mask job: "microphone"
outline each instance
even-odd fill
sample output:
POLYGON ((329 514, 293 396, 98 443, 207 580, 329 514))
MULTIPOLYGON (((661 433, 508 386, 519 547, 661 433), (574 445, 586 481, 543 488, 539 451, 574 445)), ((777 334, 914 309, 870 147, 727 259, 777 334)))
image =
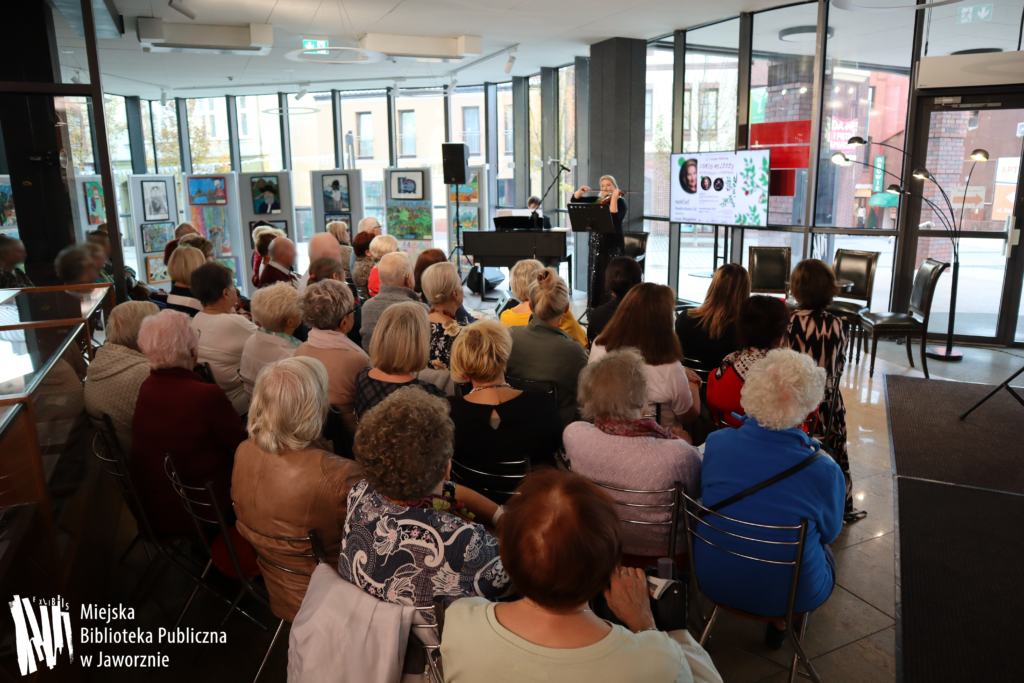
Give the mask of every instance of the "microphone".
POLYGON ((571 169, 567 167, 565 162, 561 159, 549 158, 548 161, 549 164, 557 165, 567 172, 571 172, 571 169))

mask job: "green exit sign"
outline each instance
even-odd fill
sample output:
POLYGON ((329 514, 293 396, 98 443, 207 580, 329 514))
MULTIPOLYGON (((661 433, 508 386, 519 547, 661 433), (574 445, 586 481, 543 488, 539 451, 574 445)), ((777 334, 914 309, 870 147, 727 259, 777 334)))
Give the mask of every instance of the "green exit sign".
POLYGON ((993 11, 993 4, 986 4, 984 5, 961 7, 957 8, 957 24, 964 24, 982 22, 991 22, 993 11))
POLYGON ((302 44, 302 49, 306 51, 313 51, 306 54, 329 54, 329 51, 321 48, 329 48, 328 40, 324 39, 303 39, 302 44))

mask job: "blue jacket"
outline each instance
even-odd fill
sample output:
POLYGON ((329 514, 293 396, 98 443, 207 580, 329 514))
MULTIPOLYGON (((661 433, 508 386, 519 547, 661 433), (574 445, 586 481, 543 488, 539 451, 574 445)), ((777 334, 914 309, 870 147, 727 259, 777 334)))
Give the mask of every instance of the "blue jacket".
MULTIPOLYGON (((841 468, 829 457, 824 455, 810 466, 779 482, 720 510, 721 514, 744 521, 768 525, 795 526, 803 519, 808 519, 808 530, 795 612, 814 610, 828 598, 835 580, 833 569, 826 560, 824 546, 836 539, 842 528, 846 488, 841 468)), ((812 454, 811 440, 798 429, 775 431, 762 428, 753 418, 745 418, 742 428, 719 430, 708 437, 702 465, 702 503, 708 507, 786 470, 812 454)), ((743 559, 709 546, 695 538, 694 559, 700 588, 712 599, 737 609, 769 617, 785 616, 793 568, 743 559)), ((754 557, 787 561, 794 559, 795 546, 774 546, 738 539, 700 525, 698 534, 720 547, 754 557)), ((796 532, 758 529, 725 521, 709 514, 706 521, 727 531, 745 536, 775 540, 797 540, 796 532)))

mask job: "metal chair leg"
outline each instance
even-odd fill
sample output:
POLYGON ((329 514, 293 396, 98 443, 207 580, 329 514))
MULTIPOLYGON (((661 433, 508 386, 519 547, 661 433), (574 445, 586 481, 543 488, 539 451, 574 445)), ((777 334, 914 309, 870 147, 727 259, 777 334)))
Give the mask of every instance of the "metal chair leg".
POLYGON ((265 667, 271 653, 275 645, 285 622, 282 618, 279 623, 272 640, 258 671, 255 678, 253 679, 253 683, 256 683, 259 679, 265 667))
POLYGON ((873 377, 873 373, 874 369, 877 350, 878 340, 878 336, 876 332, 872 329, 872 342, 871 357, 869 373, 869 377, 873 377))
POLYGON ((909 361, 910 367, 913 368, 915 367, 912 353, 911 335, 907 335, 905 338, 906 349, 909 361))
POLYGON ((720 608, 716 605, 713 610, 703 631, 699 640, 699 644, 703 647, 705 642, 716 619, 719 609, 720 608))
POLYGON ((926 379, 930 379, 929 373, 927 365, 926 342, 926 331, 922 333, 921 342, 921 352, 920 350, 922 368, 926 379))
POLYGON ((136 534, 134 538, 131 542, 127 548, 120 557, 118 561, 118 565, 123 565, 126 558, 136 546, 140 542, 141 538, 139 534, 136 534))
POLYGON ((798 628, 794 628, 794 625, 790 624, 788 631, 788 637, 794 649, 794 658, 790 673, 789 683, 794 683, 797 673, 797 665, 798 661, 803 664, 809 677, 816 683, 822 683, 821 680, 802 647, 802 641, 809 619, 809 613, 804 615, 801 620, 798 628))
POLYGON ((860 360, 862 348, 865 346, 866 330, 862 325, 858 325, 858 336, 856 341, 857 345, 856 362, 858 365, 860 360))
MULTIPOLYGON (((175 625, 175 629, 179 626, 182 620, 193 601, 200 587, 201 586, 197 583, 194 588, 182 610, 175 625)), ((205 579, 207 574, 212 566, 212 559, 207 562, 207 563, 200 577, 200 578, 205 579)))

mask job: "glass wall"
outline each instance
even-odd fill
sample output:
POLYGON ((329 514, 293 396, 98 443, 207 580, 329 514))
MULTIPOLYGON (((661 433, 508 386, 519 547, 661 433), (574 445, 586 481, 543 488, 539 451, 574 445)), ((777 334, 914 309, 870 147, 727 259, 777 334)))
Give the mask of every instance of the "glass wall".
POLYGON ((281 134, 280 109, 277 95, 258 95, 254 96, 238 96, 236 100, 240 153, 243 172, 272 171, 282 170, 284 166, 281 145, 281 134))
POLYGON ((385 90, 368 90, 364 91, 346 91, 341 93, 341 129, 344 133, 345 168, 356 168, 362 171, 365 216, 375 217, 381 224, 385 225, 384 198, 384 169, 389 166, 389 152, 387 110, 388 104, 385 90))
POLYGON ((67 121, 71 162, 76 175, 91 175, 96 173, 92 128, 91 103, 90 98, 79 96, 69 96, 64 98, 65 113, 67 121))
POLYGON ((124 97, 113 95, 104 95, 104 118, 107 129, 109 151, 118 210, 118 227, 122 236, 122 244, 126 265, 138 272, 138 266, 134 244, 134 233, 130 208, 128 178, 132 171, 131 149, 129 140, 126 107, 124 97))
MULTIPOLYGON (((878 252, 879 254, 869 310, 880 312, 888 311, 892 286, 894 259, 897 238, 893 236, 850 235, 832 234, 818 234, 813 238, 812 257, 822 260, 830 265, 834 265, 836 252, 840 249, 844 250, 878 252)), ((837 298, 842 299, 841 295, 837 298)))
MULTIPOLYGON (((204 98, 186 100, 189 145, 194 173, 222 173, 231 171, 226 106, 226 100, 222 98, 204 98)), ((258 167, 250 170, 260 170, 258 167)))
MULTIPOLYGON (((669 166, 672 142, 673 79, 674 58, 671 40, 648 46, 646 57, 646 79, 644 119, 644 196, 643 212, 645 216, 668 216, 671 173, 669 166)), ((667 221, 644 221, 644 231, 649 232, 645 270, 645 281, 668 284, 668 267, 669 225, 667 221)))
POLYGON ((152 115, 151 108, 152 102, 144 100, 141 103, 141 115, 143 135, 144 151, 146 159, 147 169, 147 173, 156 173, 156 159, 153 133, 152 126, 152 115))
POLYGON ((293 201, 296 208, 296 226, 299 245, 299 265, 303 272, 308 264, 308 251, 305 245, 315 232, 323 231, 326 226, 313 226, 311 171, 336 168, 334 140, 333 110, 330 92, 308 93, 301 101, 293 93, 286 96, 289 113, 289 135, 290 139, 293 201))
MULTIPOLYGON (((408 116, 415 124, 415 156, 399 155, 398 166, 403 168, 430 167, 434 230, 433 237, 435 247, 447 251, 448 238, 446 196, 447 188, 444 184, 441 145, 445 142, 444 109, 444 89, 402 89, 395 101, 396 112, 409 112, 408 116)), ((475 107, 473 98, 462 99, 462 104, 457 107, 453 104, 453 111, 475 107)), ((452 127, 462 132, 461 123, 455 122, 452 127)), ((387 122, 384 118, 384 140, 386 140, 387 122)), ((453 113, 454 118, 461 120, 461 113, 453 113)), ((482 157, 470 157, 475 159, 482 163, 482 157)), ((482 106, 482 93, 479 100, 482 106)))
POLYGON ((149 102, 152 118, 153 135, 155 140, 156 162, 156 173, 178 175, 181 171, 181 164, 180 147, 178 135, 178 117, 174 100, 169 100, 165 106, 158 101, 149 102))
POLYGON ((484 113, 484 86, 471 86, 469 87, 457 87, 451 97, 450 104, 451 110, 452 142, 465 142, 469 151, 469 165, 477 165, 485 163, 486 145, 487 134, 484 113))
MULTIPOLYGON (((571 171, 562 173, 559 184, 557 201, 559 209, 566 209, 567 199, 577 188, 576 171, 576 74, 574 65, 570 65, 557 70, 558 96, 556 107, 558 137, 557 142, 557 157, 565 162, 571 171)), ((562 226, 568 226, 568 217, 566 213, 559 213, 558 224, 562 226)))
MULTIPOLYGON (((736 120, 738 85, 738 70, 739 20, 735 19, 687 32, 684 97, 683 152, 727 151, 736 149, 736 120)), ((648 56, 648 82, 650 87, 651 56, 648 56)))
POLYGON ((502 83, 497 85, 497 100, 498 142, 497 147, 498 151, 497 168, 497 196, 495 200, 498 207, 514 207, 515 201, 515 173, 513 157, 514 151, 513 100, 511 83, 502 83))
POLYGON ((542 121, 541 108, 541 79, 540 74, 530 77, 528 84, 528 132, 530 140, 529 147, 529 175, 530 183, 529 194, 540 197, 543 193, 542 159, 541 130, 542 121))

